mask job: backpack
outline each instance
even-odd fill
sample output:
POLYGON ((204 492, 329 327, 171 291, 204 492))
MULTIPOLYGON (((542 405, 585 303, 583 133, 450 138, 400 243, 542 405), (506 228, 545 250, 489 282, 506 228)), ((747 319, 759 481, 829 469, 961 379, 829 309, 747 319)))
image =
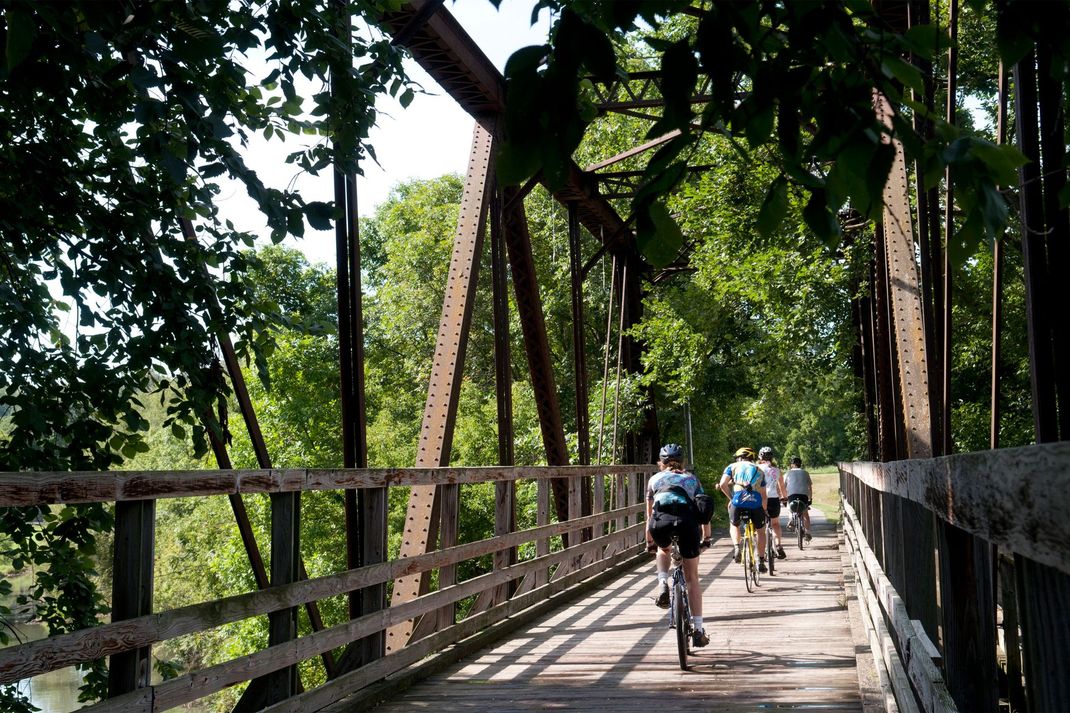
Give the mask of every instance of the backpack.
MULTIPOLYGON (((670 492, 679 496, 684 499, 685 503, 684 507, 702 524, 708 524, 712 519, 714 507, 713 499, 705 493, 697 493, 694 497, 690 496, 686 489, 678 485, 666 485, 658 489, 655 493, 663 493, 670 492)), ((662 510, 655 502, 655 507, 660 511, 669 512, 662 510)), ((674 513, 669 514, 682 514, 678 512, 674 513)))

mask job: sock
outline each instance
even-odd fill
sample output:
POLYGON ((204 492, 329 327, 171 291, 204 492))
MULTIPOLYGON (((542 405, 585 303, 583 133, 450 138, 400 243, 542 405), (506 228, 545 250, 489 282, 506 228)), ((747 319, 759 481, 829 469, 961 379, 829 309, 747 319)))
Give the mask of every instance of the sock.
POLYGON ((693 623, 695 631, 703 631, 703 617, 699 615, 693 615, 693 623))
POLYGON ((659 571, 657 574, 657 580, 659 585, 667 582, 669 575, 667 571, 663 572, 659 571))

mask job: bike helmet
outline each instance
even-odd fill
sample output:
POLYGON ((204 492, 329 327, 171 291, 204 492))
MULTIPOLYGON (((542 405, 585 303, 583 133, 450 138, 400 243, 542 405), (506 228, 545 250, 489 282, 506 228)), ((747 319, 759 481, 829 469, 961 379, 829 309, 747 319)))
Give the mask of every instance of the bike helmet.
POLYGON ((758 459, 770 461, 774 457, 774 452, 772 448, 768 446, 764 446, 759 449, 758 454, 758 459))
POLYGON ((734 457, 738 459, 739 458, 743 458, 749 460, 754 460, 756 456, 753 448, 749 447, 741 447, 735 452, 734 457))
POLYGON ((662 447, 659 454, 659 459, 663 462, 671 460, 682 460, 683 456, 683 447, 674 443, 669 443, 662 447))

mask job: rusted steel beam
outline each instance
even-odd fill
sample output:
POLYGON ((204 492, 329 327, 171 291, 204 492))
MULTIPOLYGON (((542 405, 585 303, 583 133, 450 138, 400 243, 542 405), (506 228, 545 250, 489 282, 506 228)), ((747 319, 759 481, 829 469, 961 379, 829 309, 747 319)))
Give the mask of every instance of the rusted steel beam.
MULTIPOLYGON (((413 32, 411 38, 402 43, 412 54, 414 58, 471 116, 488 125, 505 111, 505 82, 499 71, 445 8, 438 8, 420 28, 413 32)), ((564 205, 575 200, 580 221, 596 238, 615 246, 634 246, 634 236, 612 206, 600 195, 581 169, 573 163, 564 186, 553 190, 556 199, 564 205)), ((381 18, 385 27, 396 34, 402 31, 434 0, 412 0, 395 12, 387 13, 381 18)))
POLYGON ((1037 120, 1038 99, 1034 52, 1030 52, 1015 66, 1014 73, 1017 142, 1019 150, 1029 159, 1019 169, 1020 212, 1024 269, 1027 329, 1029 345, 1032 402, 1037 442, 1059 441, 1059 431, 1055 388, 1055 368, 1052 335, 1054 322, 1047 297, 1048 271, 1046 249, 1039 128, 1037 120))
POLYGON ((609 158, 588 166, 583 170, 589 173, 598 171, 609 166, 642 153, 650 149, 661 145, 681 135, 681 131, 677 129, 673 131, 634 147, 609 158))
MULTIPOLYGON (((259 466, 265 469, 271 469, 272 465, 268 449, 253 406, 239 361, 229 335, 220 331, 216 337, 231 384, 259 466)), ((269 587, 268 575, 241 495, 235 493, 228 496, 229 501, 258 587, 262 589, 269 587)), ((209 420, 203 418, 218 468, 229 470, 232 466, 226 446, 208 426, 209 420)), ((320 630, 324 627, 317 603, 312 601, 306 608, 313 630, 320 630)), ((182 218, 179 223, 185 240, 196 241, 195 227, 188 218, 182 218)), ((329 677, 335 673, 335 664, 332 652, 322 657, 325 670, 329 677)), ((306 576, 303 561, 299 559, 299 576, 306 576)), ((215 303, 214 309, 219 310, 219 306, 215 303)))
MULTIPOLYGON (((580 228, 574 205, 568 204, 568 219, 571 299, 572 315, 573 364, 578 462, 582 465, 590 464, 590 441, 588 379, 586 354, 580 228)), ((578 490, 576 498, 570 497, 570 517, 589 515, 592 511, 592 485, 591 478, 573 478, 569 491, 578 490)), ((590 539, 593 533, 586 529, 581 536, 585 541, 590 539)))
MULTIPOLYGON (((492 168, 493 138, 491 132, 477 122, 474 131, 467 175, 447 281, 431 376, 423 418, 416 465, 421 468, 448 465, 472 310, 474 306, 488 196, 493 183, 492 168)), ((437 520, 440 510, 436 485, 422 485, 412 488, 400 553, 401 558, 416 555, 433 548, 439 532, 437 520)), ((428 579, 425 575, 398 579, 394 584, 391 602, 397 604, 409 601, 427 590, 428 579)), ((397 651, 409 641, 414 622, 393 626, 387 633, 387 651, 397 651)))
MULTIPOLYGON (((610 112, 625 109, 662 107, 665 103, 662 91, 662 75, 660 71, 639 71, 630 73, 625 77, 608 82, 591 81, 595 98, 594 104, 600 112, 610 112)), ((711 96, 708 92, 711 81, 709 75, 703 75, 690 100, 692 104, 700 104, 710 102, 711 96)))
MULTIPOLYGON (((517 306, 547 460, 548 465, 562 465, 568 463, 568 454, 548 343, 542 305, 537 281, 523 202, 509 200, 516 188, 505 188, 502 201, 511 207, 503 212, 503 232, 508 254, 517 306)), ((568 503, 567 482, 554 478, 552 485, 557 516, 562 521, 568 519, 568 503)))
MULTIPOLYGON (((1066 314, 1070 306, 1065 290, 1055 287, 1070 267, 1070 214, 1063 197, 1067 190, 1067 172, 1065 130, 1066 97, 1063 83, 1054 78, 1065 60, 1061 55, 1055 57, 1052 47, 1062 39, 1050 36, 1037 45, 1037 83, 1043 180, 1043 199, 1048 269, 1047 296, 1053 315, 1066 314)), ((1052 348, 1054 364, 1065 366, 1054 370, 1052 387, 1057 403, 1057 418, 1059 439, 1070 439, 1070 368, 1070 330, 1058 327, 1054 318, 1052 324, 1052 348)), ((1070 22, 1070 15, 1064 3, 1054 3, 1043 8, 1049 33, 1059 34, 1070 22)))
MULTIPOLYGON (((991 344, 991 387, 990 410, 990 448, 994 449, 999 448, 1001 412, 1000 385, 1002 353, 1001 346, 1003 296, 1003 248, 1005 232, 998 236, 993 246, 992 315, 991 344)), ((1005 144, 1007 139, 1007 111, 1008 79, 1004 63, 1000 60, 998 72, 997 129, 997 144, 1005 144)))
POLYGON ((574 205, 570 203, 568 210, 572 315, 573 361, 575 384, 575 401, 578 444, 578 463, 584 465, 590 464, 590 441, 588 403, 588 381, 585 340, 583 294, 583 280, 581 258, 580 228, 574 205))
MULTIPOLYGON (((882 220, 889 285, 894 286, 891 292, 892 323, 898 354, 898 377, 903 398, 902 405, 906 430, 906 456, 910 458, 931 457, 933 450, 928 365, 919 281, 916 263, 903 148, 899 140, 891 140, 896 155, 883 193, 884 207, 882 220)), ((874 102, 879 119, 890 128, 893 110, 885 98, 875 91, 874 102)))

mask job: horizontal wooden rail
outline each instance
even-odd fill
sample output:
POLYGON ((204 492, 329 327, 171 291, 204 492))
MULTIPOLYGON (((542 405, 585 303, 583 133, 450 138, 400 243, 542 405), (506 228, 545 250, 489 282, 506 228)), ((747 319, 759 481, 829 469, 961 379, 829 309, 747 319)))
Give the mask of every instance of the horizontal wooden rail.
POLYGON ((1057 442, 1024 447, 955 455, 931 459, 887 462, 840 463, 840 470, 858 479, 871 488, 919 503, 947 522, 990 543, 1070 575, 1070 518, 1065 517, 1070 507, 1070 442, 1057 442))
MULTIPOLYGON (((273 672, 406 620, 432 611, 487 589, 518 578, 530 571, 561 563, 579 554, 599 549, 617 540, 641 532, 642 523, 568 549, 492 572, 306 636, 151 686, 151 697, 138 699, 145 713, 167 710, 199 699, 235 684, 273 672)), ((419 645, 404 647, 401 652, 412 650, 407 657, 387 657, 379 661, 379 677, 395 672, 433 651, 475 633, 463 622, 438 632, 435 647, 425 651, 419 645)), ((523 601, 533 603, 564 587, 553 582, 483 613, 479 617, 500 609, 502 619, 523 601)), ((566 586, 603 569, 622 556, 638 556, 644 551, 638 545, 614 557, 568 574, 564 579, 566 586)), ((131 706, 132 700, 114 699, 83 710, 89 712, 138 710, 131 706)), ((293 710, 313 710, 299 707, 293 710)), ((363 667, 359 672, 368 675, 363 667)))
POLYGON ((478 467, 367 469, 270 469, 191 471, 36 472, 0 472, 0 507, 128 501, 196 496, 377 488, 388 486, 463 484, 531 479, 621 474, 649 473, 653 467, 638 465, 601 465, 597 466, 478 467))
MULTIPOLYGON (((0 650, 0 685, 69 666, 258 615, 262 615, 388 581, 445 566, 579 528, 594 527, 625 515, 635 515, 642 511, 643 505, 639 504, 574 520, 550 524, 407 558, 403 558, 316 578, 162 612, 51 637, 0 650)), ((571 548, 565 551, 568 556, 594 549, 585 545, 581 548, 571 548)), ((635 528, 613 532, 610 540, 615 541, 635 528)))
POLYGON ((856 513, 849 503, 843 502, 845 539, 853 556, 853 563, 858 576, 862 614, 872 629, 871 642, 874 657, 880 659, 890 679, 899 710, 905 713, 913 713, 917 711, 953 713, 957 709, 945 684, 942 673, 932 659, 939 653, 918 624, 909 618, 905 604, 885 574, 859 528, 856 513), (917 692, 917 701, 911 689, 911 681, 917 692))

